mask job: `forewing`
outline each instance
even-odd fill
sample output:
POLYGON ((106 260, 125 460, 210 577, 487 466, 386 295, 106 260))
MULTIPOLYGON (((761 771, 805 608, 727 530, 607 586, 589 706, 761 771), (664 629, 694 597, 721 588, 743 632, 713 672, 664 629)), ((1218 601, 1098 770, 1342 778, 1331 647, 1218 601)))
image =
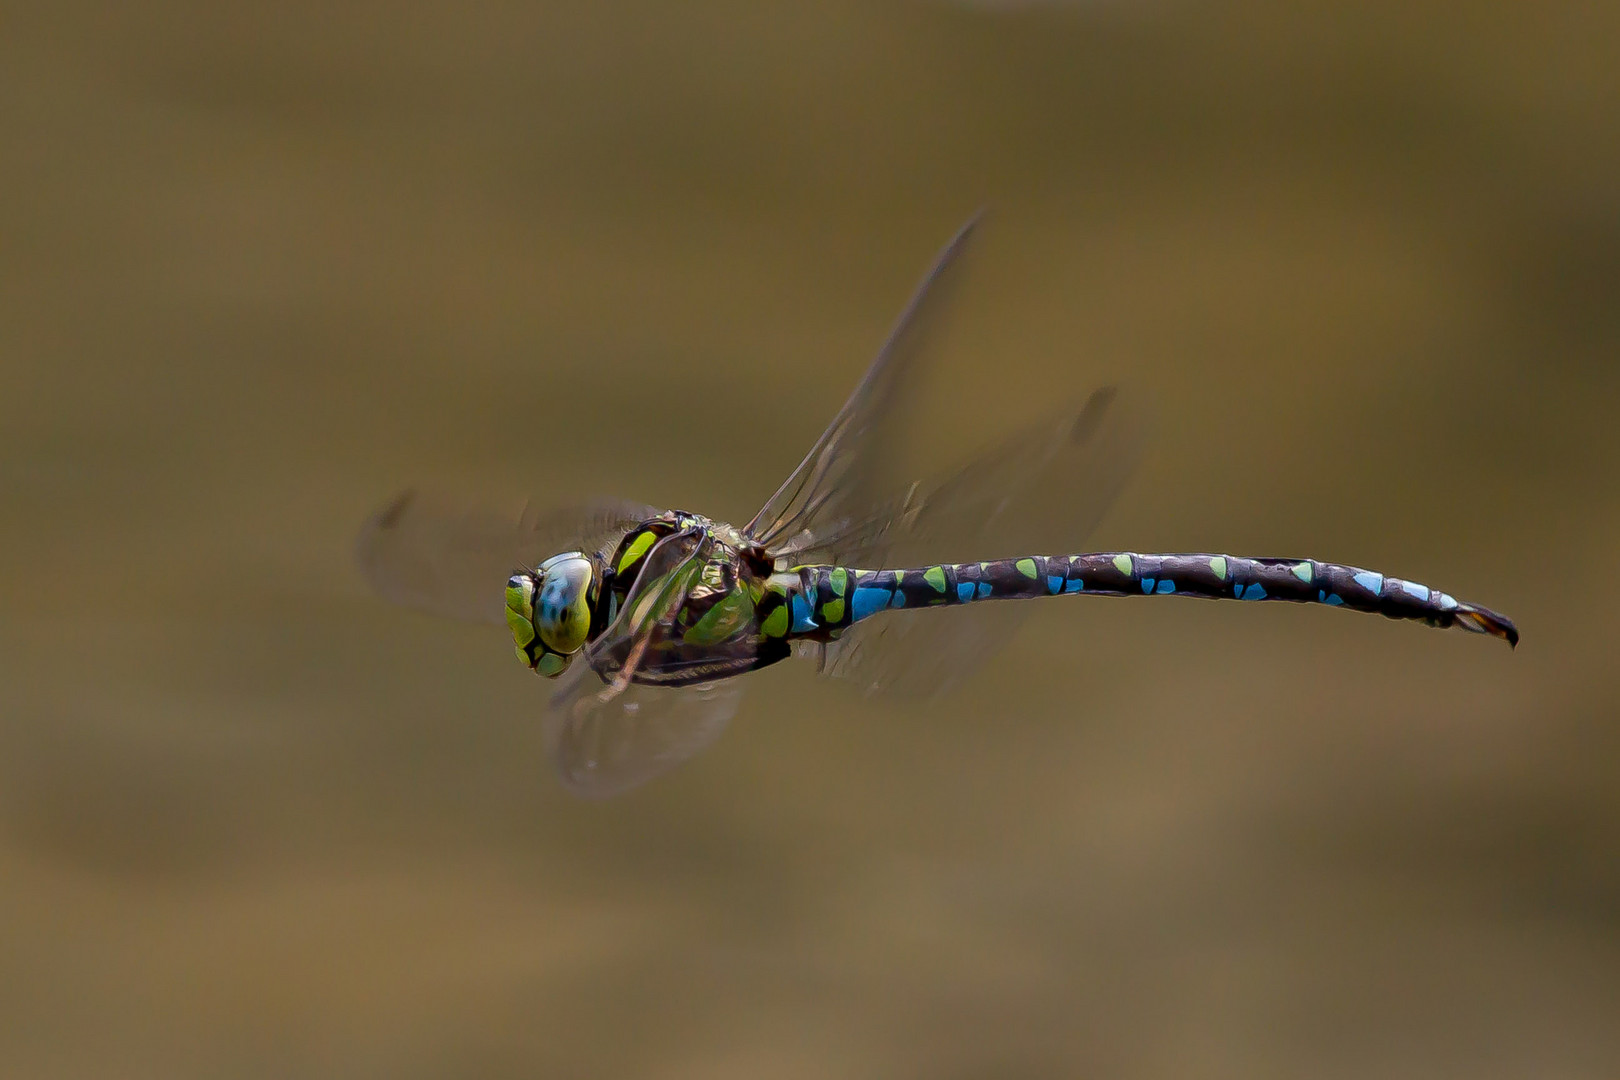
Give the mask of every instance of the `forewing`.
POLYGON ((937 336, 938 324, 958 288, 971 240, 982 215, 978 215, 963 226, 939 254, 856 389, 804 459, 743 531, 772 551, 793 544, 796 537, 808 532, 828 533, 840 523, 865 518, 876 505, 886 502, 893 493, 874 490, 874 465, 890 459, 895 439, 894 409, 901 386, 910 380, 937 336))
MULTIPOLYGON (((578 657, 560 681, 543 724, 545 741, 561 779, 574 793, 599 799, 631 789, 689 759, 715 740, 738 708, 742 686, 728 681, 673 687, 636 681, 654 672, 680 672, 660 650, 678 633, 672 622, 701 576, 712 549, 713 540, 704 530, 690 529, 666 537, 654 547, 614 623, 578 657)), ((704 659, 693 659, 692 665, 709 663, 704 659)))
POLYGON ((714 542, 711 536, 698 527, 689 527, 659 540, 648 553, 643 566, 613 621, 586 647, 573 666, 585 663, 607 682, 621 675, 631 678, 649 646, 654 647, 661 643, 659 635, 666 633, 690 590, 697 585, 714 542))
POLYGON ((444 616, 471 621, 503 623, 504 582, 514 572, 567 549, 599 554, 614 546, 627 529, 658 514, 652 507, 609 498, 585 504, 538 510, 530 506, 507 513, 447 493, 412 489, 404 492, 365 523, 356 543, 356 556, 362 573, 375 591, 389 601, 444 616))
MULTIPOLYGON (((764 544, 779 564, 834 563, 872 569, 1077 550, 1121 489, 1142 446, 1140 417, 1123 406, 1114 387, 1105 387, 1022 432, 939 482, 927 484, 889 475, 901 437, 906 393, 929 376, 927 356, 964 271, 964 258, 979 218, 964 226, 941 253, 859 385, 810 453, 744 531, 764 544)), ((1029 612, 1026 604, 990 604, 973 607, 877 616, 819 651, 823 670, 855 680, 870 689, 917 693, 942 692, 984 662, 1011 638, 1029 612)))

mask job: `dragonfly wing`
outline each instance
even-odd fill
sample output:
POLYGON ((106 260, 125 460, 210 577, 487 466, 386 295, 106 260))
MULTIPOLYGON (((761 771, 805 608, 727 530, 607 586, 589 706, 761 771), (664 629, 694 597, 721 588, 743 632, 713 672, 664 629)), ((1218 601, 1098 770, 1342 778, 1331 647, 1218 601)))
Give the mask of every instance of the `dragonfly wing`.
POLYGON ((659 540, 649 551, 633 585, 613 621, 585 649, 574 665, 582 661, 606 680, 632 677, 647 657, 647 651, 671 640, 674 620, 690 591, 700 582, 704 566, 713 548, 713 539, 704 529, 691 525, 659 540))
POLYGON ((852 628, 839 639, 824 646, 817 658, 822 674, 849 682, 867 694, 907 698, 933 698, 947 694, 974 674, 1013 638, 1029 614, 1027 604, 1005 603, 917 610, 892 617, 879 617, 852 628))
POLYGON ((543 736, 558 775, 569 790, 587 798, 605 798, 630 790, 690 759, 716 740, 738 709, 743 688, 734 681, 675 687, 631 683, 616 694, 589 665, 577 664, 564 674, 543 724, 543 736))
POLYGON ((577 550, 606 555, 629 528, 658 514, 652 507, 612 498, 581 505, 539 510, 529 507, 505 513, 444 492, 412 490, 401 494, 364 524, 356 543, 356 555, 361 571, 374 590, 389 601, 444 616, 471 621, 504 623, 504 583, 511 574, 564 550, 577 550))
POLYGON ((893 419, 901 385, 910 380, 935 338, 940 315, 947 309, 963 275, 964 257, 982 214, 967 222, 941 251, 855 390, 801 463, 743 530, 772 551, 818 525, 861 518, 890 493, 874 491, 874 465, 889 461, 896 434, 893 419))
POLYGON ((927 483, 917 483, 861 516, 817 525, 772 554, 804 562, 836 552, 839 562, 864 568, 889 568, 1025 554, 1071 553, 1097 525, 1121 492, 1142 451, 1144 426, 1142 415, 1116 387, 1108 386, 1024 429, 951 473, 927 483))
MULTIPOLYGON (((896 567, 1026 554, 1055 554, 1076 550, 1113 503, 1141 452, 1143 423, 1114 388, 1102 388, 1081 404, 1023 432, 936 484, 911 492, 900 505, 884 508, 847 532, 818 542, 848 553, 851 563, 865 567, 896 567)), ((878 616, 856 626, 828 647, 822 667, 826 673, 856 682, 869 691, 928 696, 945 692, 1007 645, 1031 610, 1031 605, 1011 602, 878 616)))
MULTIPOLYGON (((782 564, 835 563, 873 569, 1076 549, 1113 502, 1139 453, 1141 424, 1113 387, 1105 387, 1011 439, 941 481, 928 484, 888 475, 905 423, 905 399, 928 375, 926 362, 940 322, 961 280, 978 218, 973 219, 946 245, 853 394, 804 460, 745 530, 782 564)), ((1025 605, 978 605, 927 615, 882 616, 857 626, 822 652, 822 670, 883 690, 937 692, 977 667, 1011 637, 1028 613, 1025 605)))
POLYGON ((664 538, 653 548, 618 617, 561 678, 543 725, 546 745, 564 785, 581 796, 603 798, 631 789, 691 758, 716 739, 739 707, 742 686, 728 680, 667 687, 650 680, 662 677, 689 677, 697 668, 720 679, 751 667, 751 658, 735 651, 722 662, 703 656, 687 661, 666 655, 665 647, 679 640, 675 617, 700 579, 713 545, 712 538, 701 529, 689 529, 664 538))

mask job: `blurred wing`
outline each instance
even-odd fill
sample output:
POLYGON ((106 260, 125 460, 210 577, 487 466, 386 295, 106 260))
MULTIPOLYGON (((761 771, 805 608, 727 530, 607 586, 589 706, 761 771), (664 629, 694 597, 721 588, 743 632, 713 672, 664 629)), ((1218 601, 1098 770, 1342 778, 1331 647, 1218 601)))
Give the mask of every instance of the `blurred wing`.
POLYGON ((896 617, 883 616, 855 626, 833 643, 803 643, 795 653, 817 661, 822 674, 851 683, 865 694, 927 700, 947 695, 974 675, 1012 640, 1029 615, 1028 604, 1012 602, 909 611, 896 617))
MULTIPOLYGON (((653 548, 618 617, 563 676, 544 721, 544 738, 560 777, 570 790, 585 797, 603 798, 631 789, 689 759, 715 740, 738 708, 742 687, 730 681, 680 686, 662 686, 636 680, 662 674, 691 674, 661 651, 679 637, 673 622, 691 590, 699 584, 714 543, 704 530, 688 529, 665 538, 653 548)), ((712 666, 712 660, 694 659, 691 666, 712 666)), ((749 658, 736 657, 733 665, 749 666, 749 658)), ((720 678, 733 672, 717 669, 720 678)))
MULTIPOLYGON (((1110 386, 1011 439, 940 482, 928 484, 883 476, 890 471, 899 439, 907 386, 929 378, 926 357, 967 264, 963 257, 980 218, 973 219, 946 245, 859 385, 805 459, 745 530, 782 564, 834 563, 876 570, 1010 555, 1075 552, 1117 496, 1139 455, 1141 424, 1110 386)), ((869 689, 931 694, 946 690, 1003 647, 1029 613, 1028 604, 988 604, 880 617, 854 627, 837 642, 800 649, 819 653, 823 671, 856 681, 869 689)))
POLYGON ((658 514, 652 507, 626 501, 606 499, 583 505, 544 510, 527 507, 516 513, 502 513, 444 493, 407 490, 370 519, 361 529, 355 553, 363 575, 378 594, 392 602, 451 618, 503 624, 504 583, 511 574, 559 552, 575 549, 607 556, 626 530, 658 514))
POLYGON ((1061 554, 1076 551, 1110 508, 1133 471, 1144 442, 1142 416, 1114 386, 1098 388, 1084 400, 1024 429, 941 479, 916 485, 862 517, 830 525, 807 535, 810 550, 837 549, 848 563, 865 568, 888 568, 1029 554, 1061 554))
POLYGON ((691 525, 660 540, 650 550, 616 617, 584 650, 573 666, 583 661, 604 680, 629 679, 644 660, 648 649, 668 642, 672 624, 688 594, 701 580, 702 572, 713 547, 713 539, 702 529, 691 525))
MULTIPOLYGON (((867 569, 1028 555, 1076 552, 1117 497, 1141 452, 1143 422, 1112 387, 1095 391, 1086 402, 1022 433, 932 487, 913 491, 901 504, 883 508, 826 544, 849 554, 850 563, 867 569)), ((946 692, 1005 646, 1032 611, 1031 604, 1010 602, 881 615, 856 626, 825 649, 822 670, 873 690, 927 696, 946 692)))
POLYGON ((801 463, 742 531, 771 550, 793 545, 803 533, 865 516, 893 493, 874 491, 874 465, 889 460, 895 425, 891 420, 900 386, 912 377, 934 336, 940 314, 948 307, 962 276, 965 254, 982 214, 967 222, 942 250, 857 387, 801 463))
POLYGON ((742 685, 732 681, 675 688, 632 683, 616 694, 604 695, 607 686, 587 664, 575 664, 560 679, 561 685, 543 722, 544 741, 560 779, 571 792, 587 798, 606 798, 634 788, 698 754, 719 736, 739 707, 742 685))

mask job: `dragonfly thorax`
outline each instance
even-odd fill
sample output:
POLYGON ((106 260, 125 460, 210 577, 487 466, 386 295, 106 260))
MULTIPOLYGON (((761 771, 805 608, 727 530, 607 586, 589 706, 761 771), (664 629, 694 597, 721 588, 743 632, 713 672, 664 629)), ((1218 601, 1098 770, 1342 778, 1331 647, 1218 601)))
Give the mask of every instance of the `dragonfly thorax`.
POLYGON ((586 643, 591 625, 591 615, 600 585, 597 565, 580 551, 560 553, 546 560, 534 572, 522 572, 509 578, 506 590, 506 616, 520 658, 537 673, 551 677, 561 674, 586 643))

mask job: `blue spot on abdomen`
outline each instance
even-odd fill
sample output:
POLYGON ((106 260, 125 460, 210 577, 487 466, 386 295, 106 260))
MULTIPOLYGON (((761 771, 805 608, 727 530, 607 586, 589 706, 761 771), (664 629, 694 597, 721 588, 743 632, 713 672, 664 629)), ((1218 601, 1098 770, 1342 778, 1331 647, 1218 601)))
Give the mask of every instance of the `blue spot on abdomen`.
POLYGON ((1260 600, 1265 598, 1267 594, 1263 586, 1257 583, 1251 583, 1244 588, 1240 599, 1247 600, 1260 600))
POLYGON ((796 593, 791 597, 792 624, 791 629, 795 632, 804 632, 815 629, 817 625, 813 619, 810 605, 802 594, 796 593))
POLYGON ((888 606, 890 598, 889 590, 881 587, 869 586, 855 588, 852 599, 852 621, 859 621, 888 606))
POLYGON ((1403 581, 1401 584, 1402 589, 1409 595, 1418 600, 1426 602, 1430 596, 1430 591, 1427 586, 1413 582, 1407 581, 1403 581))
POLYGON ((1369 571, 1359 571, 1353 575, 1354 581, 1363 588, 1375 595, 1382 595, 1383 581, 1383 574, 1369 571))
POLYGON ((1084 591, 1084 580, 1080 578, 1075 578, 1067 581, 1064 588, 1064 593, 1072 593, 1084 591))
POLYGON ((1174 582, 1169 580, 1160 580, 1155 589, 1156 594, 1169 594, 1176 592, 1176 586, 1174 582))

